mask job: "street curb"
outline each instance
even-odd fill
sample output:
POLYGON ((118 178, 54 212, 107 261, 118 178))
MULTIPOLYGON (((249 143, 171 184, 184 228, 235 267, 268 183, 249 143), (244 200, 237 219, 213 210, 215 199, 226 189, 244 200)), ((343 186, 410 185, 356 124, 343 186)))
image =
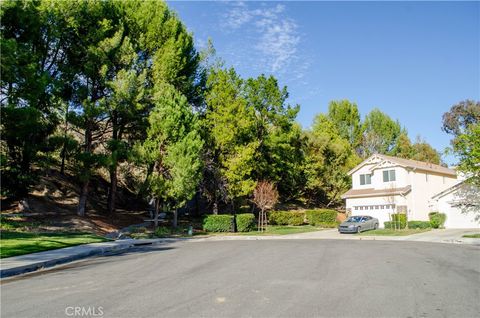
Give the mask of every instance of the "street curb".
POLYGON ((132 242, 131 244, 120 245, 107 247, 103 247, 96 248, 86 252, 82 252, 77 254, 50 260, 42 261, 37 262, 21 266, 5 269, 0 269, 0 278, 6 278, 23 274, 28 273, 55 266, 94 256, 102 255, 109 252, 118 252, 127 250, 135 246, 132 242))
MULTIPOLYGON (((133 248, 148 245, 155 245, 163 243, 171 243, 179 241, 187 241, 192 239, 190 238, 159 238, 157 239, 142 239, 136 240, 134 239, 126 240, 124 244, 120 241, 116 241, 120 243, 112 246, 96 246, 85 252, 79 252, 75 254, 48 260, 35 262, 25 265, 8 268, 6 269, 0 268, 0 279, 2 279, 33 272, 52 267, 91 257, 104 255, 108 253, 115 252, 117 253, 126 251, 133 248)), ((69 249, 86 245, 80 245, 66 248, 69 249)), ((3 267, 3 263, 0 259, 0 267, 3 267)), ((57 249, 52 251, 63 250, 61 249, 57 249)), ((33 255, 31 254, 23 254, 26 255, 33 255)))

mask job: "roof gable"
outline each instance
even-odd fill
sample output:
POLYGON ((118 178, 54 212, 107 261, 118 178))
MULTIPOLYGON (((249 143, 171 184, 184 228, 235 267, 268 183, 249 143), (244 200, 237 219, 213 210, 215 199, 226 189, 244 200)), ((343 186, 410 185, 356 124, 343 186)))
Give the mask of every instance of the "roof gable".
POLYGON ((365 160, 357 166, 348 172, 349 176, 366 165, 371 164, 376 164, 371 170, 382 168, 387 164, 400 166, 411 169, 416 170, 426 171, 434 173, 456 177, 456 171, 452 169, 438 165, 430 163, 407 159, 378 154, 374 154, 365 160))
POLYGON ((352 169, 348 172, 348 175, 351 175, 363 167, 367 165, 371 165, 371 164, 375 165, 379 163, 385 159, 382 158, 378 156, 380 155, 374 154, 372 155, 363 161, 358 165, 352 169))

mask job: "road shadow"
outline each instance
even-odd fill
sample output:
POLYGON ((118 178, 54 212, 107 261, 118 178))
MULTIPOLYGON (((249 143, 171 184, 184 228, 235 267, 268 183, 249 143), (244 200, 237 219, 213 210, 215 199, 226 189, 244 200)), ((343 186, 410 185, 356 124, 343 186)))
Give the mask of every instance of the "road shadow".
POLYGON ((159 244, 142 245, 133 247, 127 250, 114 252, 116 251, 109 252, 101 255, 93 256, 83 259, 64 264, 56 265, 58 266, 51 267, 9 278, 5 278, 0 281, 0 285, 2 285, 21 280, 49 274, 56 274, 58 275, 69 274, 71 270, 78 270, 100 265, 114 261, 119 261, 126 258, 137 257, 141 255, 151 254, 175 249, 175 247, 165 245, 170 243, 157 243, 159 244))

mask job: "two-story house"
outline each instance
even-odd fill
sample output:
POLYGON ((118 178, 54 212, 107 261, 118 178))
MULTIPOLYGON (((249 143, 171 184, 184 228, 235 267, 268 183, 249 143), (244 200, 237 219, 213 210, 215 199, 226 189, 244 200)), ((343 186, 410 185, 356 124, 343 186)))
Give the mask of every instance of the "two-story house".
POLYGON ((349 172, 352 178, 352 188, 341 197, 346 200, 347 213, 354 215, 368 215, 378 218, 380 227, 384 227, 384 222, 390 220, 390 215, 394 213, 406 213, 409 220, 428 220, 429 206, 429 201, 434 195, 451 187, 458 182, 455 170, 450 169, 439 165, 383 155, 377 154, 371 156, 349 172))

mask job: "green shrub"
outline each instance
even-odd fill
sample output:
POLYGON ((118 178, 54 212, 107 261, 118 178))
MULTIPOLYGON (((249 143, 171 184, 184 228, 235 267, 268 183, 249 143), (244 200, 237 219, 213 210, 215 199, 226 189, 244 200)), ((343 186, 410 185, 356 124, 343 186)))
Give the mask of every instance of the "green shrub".
POLYGON ((285 225, 298 226, 303 224, 304 222, 305 215, 303 212, 283 211, 274 211, 269 213, 268 217, 270 225, 285 225))
POLYGON ((162 237, 167 236, 171 234, 171 229, 165 226, 159 226, 155 231, 155 236, 160 237, 162 237))
POLYGON ((231 229, 233 217, 232 215, 208 215, 204 218, 203 223, 203 229, 208 232, 229 232, 231 229))
POLYGON ((306 215, 307 221, 310 225, 319 226, 322 224, 332 224, 336 223, 337 212, 334 210, 324 209, 320 209, 318 210, 310 210, 306 211, 306 215))
POLYGON ((406 228, 407 221, 407 217, 406 214, 392 214, 391 217, 391 221, 390 228, 402 229, 406 228))
POLYGON ((426 229, 431 227, 431 225, 429 221, 408 221, 408 227, 411 229, 426 229))
POLYGON ((429 213, 430 224, 432 228, 436 228, 435 229, 443 227, 444 224, 446 220, 446 215, 443 213, 436 212, 433 212, 429 213))
POLYGON ((247 232, 252 230, 255 229, 255 218, 254 214, 250 213, 245 213, 243 214, 237 214, 236 217, 237 230, 240 232, 247 232))

